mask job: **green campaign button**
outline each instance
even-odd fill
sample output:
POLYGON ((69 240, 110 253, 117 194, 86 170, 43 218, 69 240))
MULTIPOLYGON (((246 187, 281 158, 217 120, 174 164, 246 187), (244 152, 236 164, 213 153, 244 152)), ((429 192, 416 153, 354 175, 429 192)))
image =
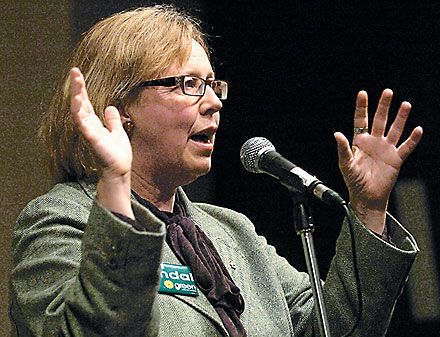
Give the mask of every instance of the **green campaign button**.
POLYGON ((198 290, 189 266, 176 265, 163 263, 161 265, 161 281, 159 289, 159 293, 171 293, 183 295, 198 296, 198 290))

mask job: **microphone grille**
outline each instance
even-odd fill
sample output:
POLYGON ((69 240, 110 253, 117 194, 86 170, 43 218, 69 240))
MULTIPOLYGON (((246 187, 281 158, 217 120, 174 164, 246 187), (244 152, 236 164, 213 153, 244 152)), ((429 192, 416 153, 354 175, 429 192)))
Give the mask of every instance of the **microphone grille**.
POLYGON ((262 173, 258 166, 261 155, 269 150, 275 151, 275 147, 270 141, 263 137, 253 137, 245 142, 242 146, 240 152, 240 159, 245 169, 251 172, 256 173, 262 173))

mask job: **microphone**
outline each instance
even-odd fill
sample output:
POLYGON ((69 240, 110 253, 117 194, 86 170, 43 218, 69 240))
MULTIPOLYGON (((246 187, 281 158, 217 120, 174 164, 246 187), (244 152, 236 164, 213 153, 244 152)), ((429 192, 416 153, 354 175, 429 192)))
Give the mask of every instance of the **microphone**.
POLYGON ((339 194, 326 186, 320 180, 289 161, 278 153, 272 143, 264 137, 255 137, 246 141, 241 148, 240 153, 240 158, 242 163, 246 170, 255 173, 265 173, 278 179, 284 185, 291 190, 302 192, 304 190, 324 202, 330 205, 341 206, 347 204, 339 195, 339 194))

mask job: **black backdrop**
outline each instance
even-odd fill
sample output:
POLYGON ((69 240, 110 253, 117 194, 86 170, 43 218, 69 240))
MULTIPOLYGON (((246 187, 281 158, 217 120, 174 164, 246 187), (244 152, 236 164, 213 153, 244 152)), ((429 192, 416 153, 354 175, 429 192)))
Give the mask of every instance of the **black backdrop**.
MULTIPOLYGON (((242 168, 238 155, 241 146, 249 137, 260 136, 268 138, 284 156, 318 177, 346 198, 346 191, 337 166, 337 156, 333 133, 338 130, 351 137, 355 97, 360 89, 369 92, 371 116, 383 88, 392 88, 395 94, 391 112, 392 118, 402 100, 409 100, 413 106, 405 138, 416 125, 423 125, 425 133, 422 142, 401 170, 400 179, 419 179, 428 187, 434 241, 438 243, 440 234, 436 221, 439 217, 438 183, 440 174, 437 168, 439 95, 437 82, 439 77, 438 53, 440 49, 440 4, 433 1, 354 1, 345 3, 337 1, 188 1, 174 1, 174 3, 202 19, 213 49, 213 62, 217 77, 229 81, 230 95, 223 108, 210 177, 215 186, 210 199, 219 205, 235 209, 248 215, 254 222, 258 233, 265 235, 271 244, 296 267, 304 269, 303 255, 300 241, 293 229, 291 203, 287 190, 271 177, 249 173, 242 168)), ((313 200, 311 207, 317 229, 314 235, 321 275, 325 277, 343 214, 313 200)), ((100 18, 119 10, 153 3, 149 1, 95 1, 75 0, 73 4, 74 25, 73 34, 75 38, 100 18)), ((405 291, 398 302, 388 336, 438 336, 440 322, 416 322, 411 316, 408 297, 405 291)))

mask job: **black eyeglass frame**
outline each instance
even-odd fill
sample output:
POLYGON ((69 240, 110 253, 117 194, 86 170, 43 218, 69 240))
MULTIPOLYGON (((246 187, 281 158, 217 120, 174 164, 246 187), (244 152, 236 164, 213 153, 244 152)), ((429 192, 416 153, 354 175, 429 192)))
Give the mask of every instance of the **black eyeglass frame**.
POLYGON ((199 97, 204 96, 206 92, 206 88, 208 85, 213 89, 217 96, 221 100, 226 100, 228 92, 228 85, 226 81, 214 79, 204 79, 196 76, 190 75, 183 75, 179 76, 176 76, 159 79, 151 80, 142 82, 136 86, 140 87, 159 86, 170 87, 175 86, 179 86, 184 94, 190 96, 194 96, 199 97), (187 92, 184 84, 186 77, 195 78, 201 80, 203 84, 203 92, 195 94, 187 92), (220 92, 215 90, 220 87, 220 92))

